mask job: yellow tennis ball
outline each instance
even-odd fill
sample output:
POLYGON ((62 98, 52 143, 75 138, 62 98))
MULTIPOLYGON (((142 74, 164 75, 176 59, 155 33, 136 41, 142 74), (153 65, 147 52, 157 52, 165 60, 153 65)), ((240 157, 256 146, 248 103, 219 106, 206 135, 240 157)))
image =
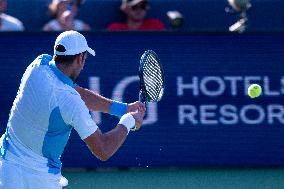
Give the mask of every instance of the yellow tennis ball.
POLYGON ((255 98, 260 96, 262 92, 262 89, 260 85, 256 84, 251 84, 248 88, 248 89, 247 93, 250 98, 255 98))

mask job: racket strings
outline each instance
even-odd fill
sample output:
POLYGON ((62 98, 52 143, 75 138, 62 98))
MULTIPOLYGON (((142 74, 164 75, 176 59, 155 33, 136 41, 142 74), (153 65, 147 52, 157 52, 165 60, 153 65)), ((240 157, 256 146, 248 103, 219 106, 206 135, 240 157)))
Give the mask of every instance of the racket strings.
POLYGON ((144 72, 143 73, 144 80, 146 88, 147 93, 150 97, 153 100, 157 100, 161 97, 161 93, 163 89, 163 74, 160 67, 159 63, 154 56, 148 56, 144 59, 146 59, 145 63, 143 67, 144 72))

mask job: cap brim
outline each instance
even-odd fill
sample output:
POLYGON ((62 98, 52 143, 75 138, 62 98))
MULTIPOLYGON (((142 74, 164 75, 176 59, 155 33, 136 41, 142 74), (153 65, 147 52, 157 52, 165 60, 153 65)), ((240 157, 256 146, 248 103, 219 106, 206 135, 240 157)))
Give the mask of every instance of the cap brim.
POLYGON ((87 53, 88 51, 91 55, 95 56, 96 54, 94 50, 89 47, 88 46, 87 53))

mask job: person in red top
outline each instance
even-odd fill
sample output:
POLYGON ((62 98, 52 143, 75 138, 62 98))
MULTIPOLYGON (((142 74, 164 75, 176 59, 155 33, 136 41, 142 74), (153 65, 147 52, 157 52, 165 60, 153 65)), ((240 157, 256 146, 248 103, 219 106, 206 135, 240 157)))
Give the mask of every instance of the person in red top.
POLYGON ((155 31, 164 31, 165 27, 164 23, 160 20, 156 18, 145 18, 148 10, 150 8, 148 0, 122 0, 122 5, 121 3, 120 9, 126 16, 126 22, 114 22, 109 24, 107 28, 108 31, 122 31, 131 30, 148 31, 146 30, 155 31))

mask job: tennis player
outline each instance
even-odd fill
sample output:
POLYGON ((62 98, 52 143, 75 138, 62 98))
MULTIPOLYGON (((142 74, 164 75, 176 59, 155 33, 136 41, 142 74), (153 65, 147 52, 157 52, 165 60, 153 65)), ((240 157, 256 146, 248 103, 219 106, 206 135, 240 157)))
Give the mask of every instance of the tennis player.
POLYGON ((38 56, 27 68, 22 78, 19 89, 11 110, 5 134, 1 138, 0 147, 0 188, 11 189, 59 189, 63 187, 60 183, 61 175, 61 164, 60 157, 69 138, 72 127, 76 130, 81 138, 87 145, 92 153, 101 160, 104 161, 111 157, 123 143, 132 128, 139 129, 141 126, 145 112, 145 107, 143 103, 139 102, 128 104, 111 100, 75 84, 74 81, 79 75, 84 66, 88 53, 95 56, 95 51, 88 47, 85 37, 81 34, 75 31, 67 31, 60 34, 55 41, 53 57, 49 55, 45 54, 38 56), (89 114, 90 110, 100 111, 118 116, 120 120, 117 126, 107 133, 102 133, 89 114))

